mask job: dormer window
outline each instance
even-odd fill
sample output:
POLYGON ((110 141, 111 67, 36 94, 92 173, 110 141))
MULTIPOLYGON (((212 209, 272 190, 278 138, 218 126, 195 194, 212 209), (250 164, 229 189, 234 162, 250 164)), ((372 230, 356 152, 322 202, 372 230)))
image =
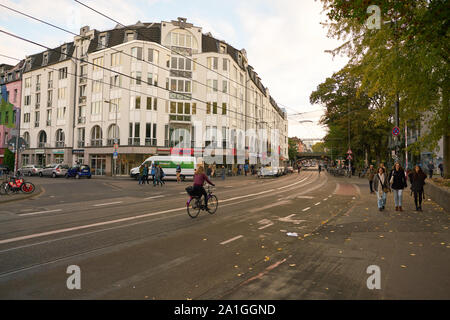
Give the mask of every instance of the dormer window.
POLYGON ((63 46, 62 48, 61 46, 61 56, 60 60, 63 60, 67 58, 67 46, 63 46))
POLYGON ((49 56, 48 52, 45 52, 43 55, 43 65, 47 65, 48 63, 48 54, 49 56))
POLYGON ((242 65, 242 58, 241 54, 238 54, 238 61, 239 65, 242 65))
POLYGON ((133 31, 130 31, 126 32, 126 42, 128 42, 134 40, 135 40, 135 33, 133 31))
POLYGON ((225 54, 226 52, 226 45, 222 44, 220 44, 219 52, 222 54, 225 54))
POLYGON ((101 49, 102 49, 107 47, 107 33, 104 33, 99 35, 98 47, 101 49))

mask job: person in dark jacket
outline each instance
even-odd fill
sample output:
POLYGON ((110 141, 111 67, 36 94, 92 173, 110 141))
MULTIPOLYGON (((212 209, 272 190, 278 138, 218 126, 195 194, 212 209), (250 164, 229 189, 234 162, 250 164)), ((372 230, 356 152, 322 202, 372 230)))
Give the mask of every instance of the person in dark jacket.
POLYGON ((406 176, 405 172, 399 163, 400 162, 396 162, 392 171, 390 175, 390 180, 391 188, 393 189, 395 206, 396 207, 396 211, 403 211, 402 208, 402 201, 403 189, 407 187, 406 176))
POLYGON ((428 165, 429 176, 431 180, 433 177, 433 172, 435 167, 432 161, 430 161, 428 165))
POLYGON ((409 177, 411 185, 411 189, 414 194, 414 198, 416 209, 416 211, 422 211, 422 198, 423 200, 425 180, 427 177, 425 173, 424 173, 419 165, 416 165, 414 169, 410 174, 409 177))
POLYGON ((203 166, 199 166, 196 171, 194 176, 194 180, 193 189, 194 194, 200 195, 204 196, 204 204, 206 209, 208 209, 208 195, 206 191, 203 186, 205 182, 209 183, 210 185, 215 186, 215 184, 210 181, 206 175, 205 175, 203 166))
POLYGON ((372 194, 374 193, 373 184, 374 179, 376 172, 373 165, 370 165, 370 166, 367 172, 369 183, 370 189, 370 193, 372 194))

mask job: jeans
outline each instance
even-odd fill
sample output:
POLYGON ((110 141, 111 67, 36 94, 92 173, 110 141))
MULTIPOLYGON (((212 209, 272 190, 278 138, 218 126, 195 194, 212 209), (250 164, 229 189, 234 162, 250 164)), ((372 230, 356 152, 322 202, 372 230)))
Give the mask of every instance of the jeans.
POLYGON ((381 208, 385 206, 386 204, 386 193, 382 191, 377 191, 377 192, 378 208, 381 208))
POLYGON ((403 189, 398 189, 400 190, 393 189, 394 198, 395 206, 397 207, 401 207, 402 205, 402 199, 403 189))

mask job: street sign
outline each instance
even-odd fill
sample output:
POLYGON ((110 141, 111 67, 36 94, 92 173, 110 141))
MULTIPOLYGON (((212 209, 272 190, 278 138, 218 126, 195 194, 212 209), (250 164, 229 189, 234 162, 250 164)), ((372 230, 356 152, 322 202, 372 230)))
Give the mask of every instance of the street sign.
POLYGON ((352 160, 352 156, 349 154, 347 157, 348 160, 352 160))
POLYGON ((398 136, 400 132, 400 131, 399 127, 395 126, 392 130, 392 134, 395 136, 398 136))
POLYGON ((116 150, 113 154, 113 159, 117 159, 118 157, 118 153, 116 150))
POLYGON ((347 154, 352 154, 352 150, 350 148, 347 152, 347 154))
MULTIPOLYGON (((12 137, 9 141, 8 139, 8 149, 13 152, 15 152, 16 148, 16 137, 12 137)), ((19 146, 19 150, 21 150, 25 149, 27 145, 25 140, 23 138, 19 137, 18 146, 19 146)))

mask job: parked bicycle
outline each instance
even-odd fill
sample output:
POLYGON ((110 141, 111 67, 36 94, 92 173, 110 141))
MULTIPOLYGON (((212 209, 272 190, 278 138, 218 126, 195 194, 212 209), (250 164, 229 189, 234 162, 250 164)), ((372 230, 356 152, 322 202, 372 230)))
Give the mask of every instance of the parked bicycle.
POLYGON ((21 192, 23 193, 30 194, 34 192, 35 188, 34 184, 30 182, 26 182, 21 176, 9 176, 5 181, 1 183, 0 188, 0 194, 5 194, 7 195, 13 193, 17 193, 21 192))
POLYGON ((203 209, 203 211, 207 210, 210 215, 216 213, 218 206, 218 199, 213 193, 213 187, 208 185, 207 190, 208 208, 206 209, 202 201, 202 195, 197 195, 193 193, 193 186, 186 188, 187 193, 190 195, 190 199, 187 202, 187 211, 188 215, 192 218, 196 218, 203 209))

